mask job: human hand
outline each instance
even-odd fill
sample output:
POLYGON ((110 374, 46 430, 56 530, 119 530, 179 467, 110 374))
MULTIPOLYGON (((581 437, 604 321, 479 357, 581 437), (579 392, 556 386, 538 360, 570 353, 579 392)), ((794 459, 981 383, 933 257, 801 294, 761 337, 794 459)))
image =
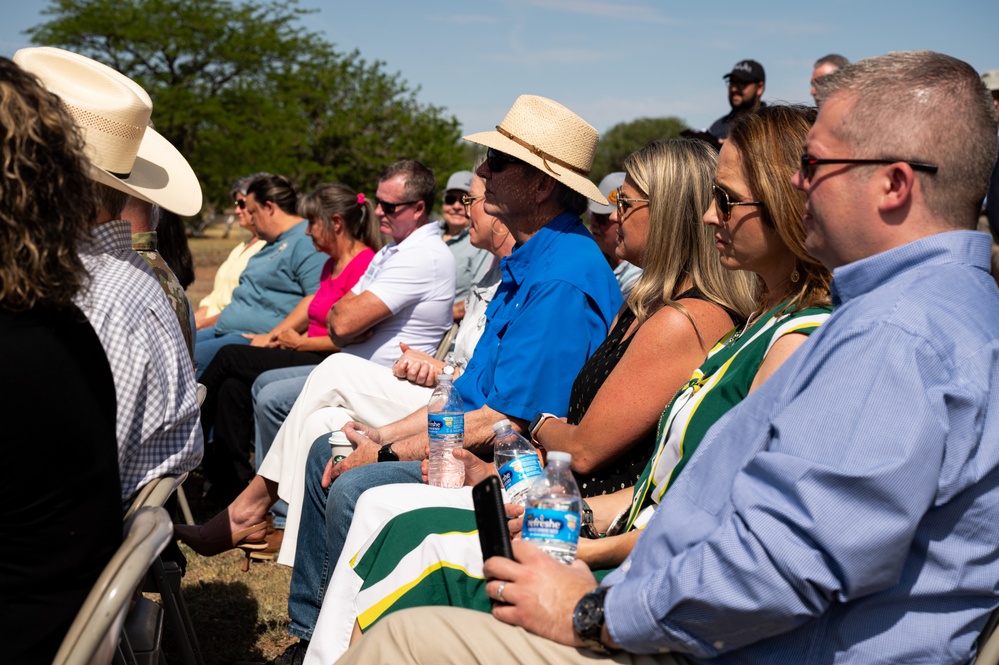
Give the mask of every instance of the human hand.
POLYGON ((278 334, 275 339, 275 346, 284 349, 293 350, 297 350, 301 345, 306 336, 299 333, 292 329, 285 329, 278 334))
POLYGON ((368 464, 377 463, 377 458, 380 445, 376 444, 369 439, 365 439, 361 442, 356 444, 353 452, 334 466, 331 459, 324 474, 322 481, 322 487, 327 487, 338 477, 347 471, 368 464))
POLYGON ((423 352, 411 348, 404 343, 400 343, 402 354, 395 362, 392 367, 393 374, 398 378, 406 380, 417 385, 428 387, 434 387, 437 382, 436 377, 444 367, 444 363, 423 352))
POLYGON ((348 421, 340 430, 346 434, 348 439, 355 448, 361 443, 369 440, 380 446, 384 443, 379 429, 358 421, 348 421))
MULTIPOLYGON (((452 450, 452 454, 455 459, 463 463, 465 469, 464 486, 474 486, 489 476, 499 474, 494 465, 481 459, 473 453, 465 449, 460 448, 452 450)), ((429 465, 429 444, 425 450, 425 458, 421 463, 421 475, 423 483, 428 483, 429 465)))
POLYGON ((243 337, 250 340, 250 346, 257 347, 271 347, 275 345, 276 337, 271 335, 270 333, 262 334, 243 333, 243 337))
POLYGON ((493 556, 484 563, 483 574, 489 581, 486 586, 486 593, 490 598, 499 600, 501 585, 503 603, 493 607, 492 614, 498 619, 507 623, 520 626, 535 634, 569 646, 584 646, 573 629, 572 619, 576 604, 588 592, 598 586, 597 580, 587 566, 578 560, 569 565, 562 564, 528 541, 518 540, 512 543, 515 560, 493 556))
POLYGON ((522 530, 523 522, 523 515, 525 511, 524 507, 518 504, 504 504, 505 512, 508 519, 508 529, 512 539, 519 539, 522 530))

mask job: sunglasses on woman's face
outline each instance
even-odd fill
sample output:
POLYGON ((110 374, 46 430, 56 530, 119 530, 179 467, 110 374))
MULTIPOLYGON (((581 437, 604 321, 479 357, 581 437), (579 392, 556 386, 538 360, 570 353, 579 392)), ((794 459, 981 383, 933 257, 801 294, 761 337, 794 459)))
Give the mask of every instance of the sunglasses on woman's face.
POLYGON ((443 200, 445 205, 453 205, 457 203, 461 202, 463 197, 460 195, 450 194, 446 194, 443 200))
POLYGON ((734 206, 745 205, 756 206, 763 205, 762 202, 754 201, 732 201, 725 190, 721 189, 717 185, 713 185, 715 203, 718 207, 724 221, 730 220, 731 210, 734 206))
POLYGON ((246 202, 245 199, 238 199, 234 201, 236 208, 241 209, 239 210, 244 210, 246 206, 246 202))

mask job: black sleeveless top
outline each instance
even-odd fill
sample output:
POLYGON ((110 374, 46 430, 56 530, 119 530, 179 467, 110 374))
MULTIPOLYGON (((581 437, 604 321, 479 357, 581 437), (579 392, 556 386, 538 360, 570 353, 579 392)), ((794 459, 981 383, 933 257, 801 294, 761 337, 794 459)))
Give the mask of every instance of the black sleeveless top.
MULTIPOLYGON (((623 356, 634 338, 634 334, 625 340, 624 336, 636 317, 629 307, 624 307, 613 330, 582 367, 571 389, 567 422, 572 425, 578 425, 604 382, 623 356)), ((655 443, 655 424, 622 454, 597 471, 585 475, 573 473, 583 498, 610 493, 634 486, 652 454, 655 443)), ((694 298, 704 299, 700 291, 695 288, 680 294, 675 300, 694 298)), ((622 396, 622 408, 627 408, 626 399, 622 396)), ((614 436, 614 432, 606 432, 606 436, 614 436)))

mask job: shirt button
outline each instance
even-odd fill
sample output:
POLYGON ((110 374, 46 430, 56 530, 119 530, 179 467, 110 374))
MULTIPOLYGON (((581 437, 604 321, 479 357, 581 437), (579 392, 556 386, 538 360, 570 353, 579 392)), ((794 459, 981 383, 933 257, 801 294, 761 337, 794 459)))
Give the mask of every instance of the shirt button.
POLYGON ((669 653, 672 651, 668 648, 664 647, 660 647, 658 650, 659 653, 669 653))
POLYGON ((718 640, 713 643, 713 647, 718 650, 720 651, 721 650, 725 647, 725 643, 720 640, 718 640))
POLYGON ((630 570, 631 564, 630 559, 624 562, 621 566, 621 570, 626 573, 630 570))

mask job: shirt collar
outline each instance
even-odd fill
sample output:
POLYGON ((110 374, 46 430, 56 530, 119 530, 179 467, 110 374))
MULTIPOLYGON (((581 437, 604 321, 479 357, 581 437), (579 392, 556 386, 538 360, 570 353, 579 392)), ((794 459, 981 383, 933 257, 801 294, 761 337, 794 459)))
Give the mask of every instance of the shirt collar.
POLYGON ((105 253, 112 253, 132 250, 132 235, 130 222, 123 220, 113 220, 96 225, 91 232, 91 241, 98 251, 105 253))
POLYGON ((291 234, 295 234, 297 230, 301 229, 299 232, 304 234, 305 228, 307 225, 307 221, 303 219, 300 222, 287 229, 278 236, 275 239, 272 244, 277 245, 284 239, 291 234))
POLYGON ((876 287, 889 282, 913 268, 923 267, 927 264, 938 265, 953 263, 972 265, 988 272, 990 268, 991 238, 985 233, 961 230, 938 233, 842 266, 833 271, 832 298, 834 307, 838 307, 854 298, 864 295, 876 287))
POLYGON ((434 235, 440 237, 440 233, 438 227, 434 224, 430 223, 426 223, 421 226, 416 228, 412 233, 396 245, 400 247, 413 240, 413 243, 419 243, 421 238, 425 238, 434 235))
POLYGON ((515 247, 511 254, 501 260, 501 266, 515 283, 520 284, 528 273, 532 263, 545 253, 558 236, 581 223, 580 217, 572 213, 563 212, 552 220, 536 233, 525 244, 515 247))
POLYGON ((158 242, 156 231, 148 231, 146 232, 132 233, 132 248, 137 251, 156 251, 158 242))

